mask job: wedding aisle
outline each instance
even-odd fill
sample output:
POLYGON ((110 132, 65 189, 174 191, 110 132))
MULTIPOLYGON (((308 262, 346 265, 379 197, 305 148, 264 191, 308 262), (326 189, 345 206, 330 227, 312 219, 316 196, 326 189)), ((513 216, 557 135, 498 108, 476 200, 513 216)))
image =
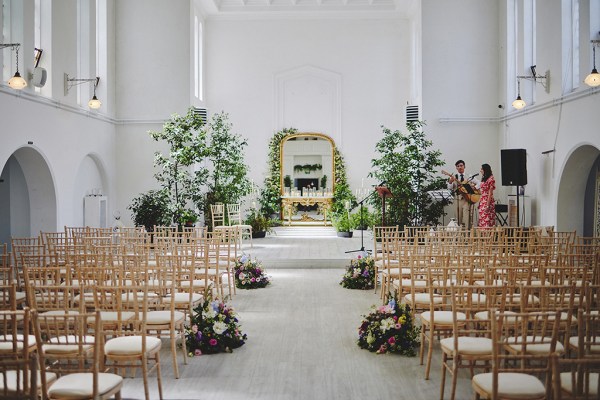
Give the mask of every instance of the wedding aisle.
MULTIPOLYGON (((423 380, 424 367, 419 365, 418 357, 411 358, 394 355, 378 355, 359 348, 356 343, 358 326, 362 315, 367 313, 371 305, 378 304, 379 296, 370 291, 344 289, 338 284, 343 274, 343 269, 274 269, 266 271, 272 276, 272 284, 265 289, 239 290, 231 303, 240 315, 243 332, 249 336, 246 344, 229 354, 204 355, 191 358, 187 366, 180 365, 181 379, 174 380, 166 341, 163 346, 162 362, 164 399, 279 399, 376 399, 397 398, 414 400, 439 398, 440 372, 440 350, 434 354, 431 380, 423 380)), ((124 399, 143 399, 142 379, 126 379, 122 393, 124 399)), ((465 375, 459 379, 457 399, 467 399, 472 397, 470 378, 465 375)), ((156 377, 152 374, 150 384, 152 398, 157 398, 156 377)))

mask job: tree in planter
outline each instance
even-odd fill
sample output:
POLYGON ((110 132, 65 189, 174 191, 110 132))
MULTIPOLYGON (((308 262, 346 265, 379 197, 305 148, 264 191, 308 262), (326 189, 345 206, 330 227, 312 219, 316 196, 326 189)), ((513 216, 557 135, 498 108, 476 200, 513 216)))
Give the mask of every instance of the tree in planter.
POLYGON ((171 215, 169 194, 167 190, 163 189, 161 190, 151 190, 141 194, 133 199, 131 203, 127 208, 132 211, 132 220, 136 226, 144 226, 147 232, 152 232, 155 225, 169 225, 171 221, 172 213, 171 215))
POLYGON ((170 120, 165 123, 162 131, 149 131, 150 136, 156 141, 165 141, 169 147, 168 154, 164 154, 159 151, 155 152, 154 165, 158 170, 154 176, 168 196, 171 220, 176 222, 180 220, 182 212, 190 202, 200 208, 203 202, 202 187, 205 183, 208 175, 206 167, 197 167, 208 153, 206 142, 206 132, 202 129, 204 122, 201 117, 190 108, 185 116, 173 114, 170 120))
POLYGON ((284 187, 286 187, 290 188, 292 185, 292 180, 290 175, 285 175, 284 178, 284 187))
POLYGON ((243 224, 250 225, 252 228, 252 238, 263 238, 267 232, 271 232, 273 224, 272 220, 267 216, 263 215, 259 210, 251 209, 249 214, 243 224))
POLYGON ((354 220, 353 215, 350 214, 350 211, 345 209, 332 215, 332 223, 334 227, 338 233, 338 236, 343 236, 352 237, 352 233, 356 226, 354 220), (339 235, 340 233, 344 235, 339 235))
MULTIPOLYGON (((376 150, 381 156, 372 160, 373 171, 368 175, 380 181, 384 181, 394 196, 386 199, 386 224, 403 226, 437 224, 443 213, 443 206, 441 202, 433 201, 428 191, 442 189, 446 187, 445 179, 436 176, 439 167, 444 165, 440 150, 431 150, 432 142, 427 139, 423 130, 424 122, 417 121, 407 123, 408 134, 402 134, 399 130, 393 131, 382 126, 384 137, 376 144, 376 150)), ((381 213, 381 198, 374 197, 370 202, 381 213)))
POLYGON ((207 183, 208 189, 204 203, 204 214, 206 226, 212 226, 212 218, 209 206, 217 203, 230 204, 239 203, 242 197, 250 192, 251 184, 247 177, 248 166, 244 162, 244 150, 247 145, 247 141, 239 135, 231 132, 232 126, 226 113, 222 112, 214 115, 206 126, 206 134, 210 142, 207 158, 212 166, 207 183))

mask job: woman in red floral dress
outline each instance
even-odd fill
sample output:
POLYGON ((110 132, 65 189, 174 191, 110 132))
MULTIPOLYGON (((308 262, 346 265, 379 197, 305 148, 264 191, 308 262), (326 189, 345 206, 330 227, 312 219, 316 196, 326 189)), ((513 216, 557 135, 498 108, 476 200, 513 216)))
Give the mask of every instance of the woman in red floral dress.
POLYGON ((483 164, 481 167, 480 173, 482 177, 480 186, 481 196, 478 207, 479 213, 478 227, 495 227, 495 201, 493 195, 495 188, 495 179, 489 164, 483 164))

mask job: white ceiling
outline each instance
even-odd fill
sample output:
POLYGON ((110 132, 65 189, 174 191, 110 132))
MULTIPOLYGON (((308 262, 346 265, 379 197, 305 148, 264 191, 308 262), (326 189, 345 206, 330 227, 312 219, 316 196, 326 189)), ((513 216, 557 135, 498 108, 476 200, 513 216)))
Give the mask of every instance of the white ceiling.
POLYGON ((214 18, 235 16, 236 17, 284 17, 320 16, 325 17, 343 15, 357 17, 367 16, 371 14, 387 14, 391 17, 404 17, 409 18, 415 16, 418 11, 419 0, 195 0, 207 18, 214 18))

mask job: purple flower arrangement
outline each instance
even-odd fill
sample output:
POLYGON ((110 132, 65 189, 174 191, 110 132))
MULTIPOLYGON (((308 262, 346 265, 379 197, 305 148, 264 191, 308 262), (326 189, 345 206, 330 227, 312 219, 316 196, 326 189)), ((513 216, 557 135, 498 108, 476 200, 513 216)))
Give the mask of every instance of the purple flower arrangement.
POLYGON ((340 284, 342 287, 350 289, 360 289, 365 290, 374 288, 375 276, 374 260, 365 252, 357 254, 357 258, 350 261, 350 265, 348 266, 340 284))
POLYGON ((270 279, 267 275, 261 263, 257 260, 252 260, 248 255, 244 254, 235 262, 234 270, 235 282, 236 288, 245 289, 249 289, 264 288, 270 283, 270 279))
POLYGON ((391 299, 388 304, 377 307, 373 306, 371 313, 365 316, 359 328, 359 336, 358 343, 359 347, 380 354, 391 353, 395 353, 408 356, 416 356, 415 350, 419 343, 419 339, 420 329, 414 325, 409 306, 397 303, 396 299, 391 299))
POLYGON ((186 327, 186 346, 190 356, 206 354, 213 354, 223 352, 232 352, 233 349, 242 346, 247 339, 247 335, 241 332, 238 316, 232 307, 218 299, 213 300, 210 291, 205 291, 205 301, 194 309, 194 313, 191 317, 190 325, 186 327))

